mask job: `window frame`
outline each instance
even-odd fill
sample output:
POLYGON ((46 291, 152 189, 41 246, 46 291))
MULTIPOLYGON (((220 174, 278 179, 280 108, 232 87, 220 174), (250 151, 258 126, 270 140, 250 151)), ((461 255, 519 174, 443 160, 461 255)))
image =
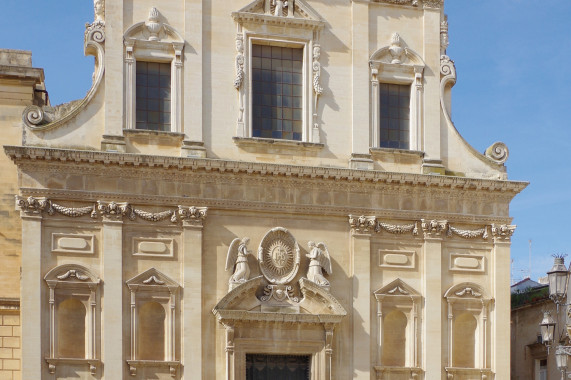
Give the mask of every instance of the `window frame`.
MULTIPOLYGON (((156 131, 161 132, 168 132, 172 131, 173 127, 173 108, 176 108, 176 106, 173 107, 173 72, 172 63, 168 62, 156 61, 150 61, 137 59, 135 63, 134 69, 135 75, 135 80, 133 84, 135 89, 134 98, 134 108, 135 116, 133 121, 134 125, 133 129, 142 130, 156 131), (143 62, 149 64, 149 63, 168 64, 170 67, 170 79, 169 88, 170 94, 169 101, 171 104, 169 108, 169 130, 164 130, 158 129, 158 130, 146 128, 137 128, 137 97, 138 99, 137 90, 137 83, 136 81, 138 64, 143 62)), ((149 112, 148 108, 144 111, 149 112)), ((159 126, 162 123, 159 121, 159 126)), ((159 85, 159 92, 161 88, 159 85)), ((149 75, 147 70, 147 76, 149 75)), ((159 114, 163 113, 159 111, 159 114)), ((146 98, 148 101, 149 97, 146 98)))
POLYGON ((323 92, 320 81, 321 75, 321 65, 319 61, 321 53, 321 47, 319 43, 320 33, 326 23, 302 0, 291 1, 286 14, 281 15, 272 10, 271 0, 256 0, 235 12, 231 14, 237 25, 236 45, 237 53, 234 62, 236 69, 236 78, 234 82, 234 86, 238 92, 237 108, 238 112, 236 134, 233 140, 238 143, 250 141, 265 141, 303 144, 307 147, 312 144, 316 147, 321 147, 319 107, 319 99, 323 92), (303 99, 302 122, 302 140, 252 137, 252 112, 251 53, 253 41, 259 44, 266 44, 289 47, 303 47, 303 99))
POLYGON ((402 47, 402 60, 398 61, 391 59, 390 50, 394 45, 385 46, 374 52, 369 59, 370 79, 371 122, 370 129, 370 147, 374 149, 396 149, 394 148, 380 148, 380 84, 410 85, 411 89, 410 99, 409 136, 409 149, 399 149, 406 151, 422 151, 423 111, 424 71, 425 64, 420 55, 408 47, 402 47))
POLYGON ((269 38, 260 36, 256 34, 245 33, 246 41, 246 48, 245 52, 247 73, 247 79, 244 84, 246 88, 247 95, 245 105, 245 115, 246 136, 241 137, 253 137, 253 93, 252 54, 252 45, 258 45, 275 46, 293 48, 299 48, 303 49, 302 76, 302 133, 301 140, 275 138, 271 138, 280 141, 295 141, 308 142, 310 139, 310 132, 309 127, 311 123, 309 112, 310 106, 309 102, 312 90, 309 85, 309 77, 308 69, 309 51, 313 50, 311 46, 311 41, 296 38, 280 37, 269 38))
POLYGON ((124 33, 124 72, 125 78, 124 82, 125 118, 125 129, 136 129, 136 61, 164 63, 170 63, 171 67, 171 128, 169 132, 175 132, 182 133, 182 106, 183 102, 182 95, 183 89, 182 85, 183 77, 183 53, 185 42, 181 35, 171 26, 160 21, 160 16, 156 8, 152 8, 148 20, 134 24, 124 33), (156 24, 159 31, 155 35, 149 32, 151 24, 156 24))

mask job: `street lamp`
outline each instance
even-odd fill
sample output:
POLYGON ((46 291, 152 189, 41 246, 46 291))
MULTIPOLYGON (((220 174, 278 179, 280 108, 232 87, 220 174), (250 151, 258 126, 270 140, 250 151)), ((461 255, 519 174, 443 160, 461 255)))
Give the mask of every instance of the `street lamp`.
POLYGON ((561 372, 561 379, 564 380, 567 368, 568 356, 568 350, 566 350, 564 346, 559 346, 556 352, 556 361, 557 367, 561 372))
POLYGON ((567 291, 567 287, 569 275, 568 271, 564 264, 564 256, 560 255, 554 256, 554 264, 551 270, 548 272, 549 294, 550 298, 556 303, 558 309, 560 304, 563 302, 567 291))
MULTIPOLYGON (((565 301, 567 294, 567 290, 569 279, 569 272, 564 263, 564 255, 554 255, 554 264, 551 270, 547 272, 548 276, 549 290, 549 298, 557 305, 557 320, 559 317, 559 305, 562 304, 569 306, 565 301)), ((555 329, 556 324, 551 317, 550 312, 545 311, 543 319, 540 324, 541 335, 543 341, 547 346, 548 352, 552 341, 554 341, 555 329)), ((555 353, 556 357, 557 368, 561 371, 561 380, 564 380, 567 372, 568 359, 571 354, 571 346, 558 345, 555 353)), ((571 326, 567 326, 568 330, 571 326)))
POLYGON ((544 311, 544 317, 540 324, 540 328, 541 332, 542 340, 545 343, 549 346, 553 340, 555 327, 556 323, 552 319, 549 311, 544 311))

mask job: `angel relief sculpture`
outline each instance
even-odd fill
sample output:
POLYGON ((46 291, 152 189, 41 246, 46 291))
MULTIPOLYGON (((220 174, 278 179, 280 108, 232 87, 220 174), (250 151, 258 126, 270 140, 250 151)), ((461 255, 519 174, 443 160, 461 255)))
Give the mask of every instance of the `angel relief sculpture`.
POLYGON ((308 245, 310 252, 305 256, 310 259, 307 275, 307 278, 311 281, 322 287, 329 288, 330 284, 328 280, 324 276, 322 270, 323 269, 330 275, 332 271, 330 256, 326 245, 322 242, 317 244, 309 240, 308 245))
POLYGON ((246 248, 250 240, 247 236, 243 238, 235 238, 230 244, 227 255, 226 268, 226 272, 230 269, 235 269, 229 280, 229 291, 248 280, 250 275, 250 270, 247 256, 252 253, 246 248))

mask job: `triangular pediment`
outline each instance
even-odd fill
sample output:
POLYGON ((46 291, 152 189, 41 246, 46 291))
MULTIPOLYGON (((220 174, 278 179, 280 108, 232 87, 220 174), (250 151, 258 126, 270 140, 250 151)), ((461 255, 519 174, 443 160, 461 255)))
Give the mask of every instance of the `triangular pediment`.
POLYGON ((420 294, 413 288, 402 280, 398 278, 390 283, 375 291, 374 294, 377 299, 385 297, 403 296, 410 297, 420 297, 420 294))
POLYGON ((232 13, 232 17, 239 23, 250 22, 270 24, 285 25, 291 24, 297 26, 313 28, 323 28, 324 22, 317 12, 310 7, 304 0, 289 0, 286 7, 285 2, 268 0, 255 0, 237 11, 232 13))
POLYGON ((134 287, 157 287, 174 288, 178 288, 179 284, 172 279, 153 267, 145 271, 126 281, 127 285, 130 289, 134 287))

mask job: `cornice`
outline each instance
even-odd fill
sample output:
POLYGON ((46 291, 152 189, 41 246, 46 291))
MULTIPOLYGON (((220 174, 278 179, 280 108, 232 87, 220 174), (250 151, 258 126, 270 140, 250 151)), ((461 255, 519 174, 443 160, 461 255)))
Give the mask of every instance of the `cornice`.
POLYGON ((105 171, 112 170, 113 166, 131 168, 177 169, 183 171, 190 171, 194 173, 238 173, 256 176, 289 177, 325 181, 351 183, 396 184, 402 187, 434 187, 449 190, 473 190, 509 194, 513 197, 520 192, 527 186, 529 182, 432 175, 390 172, 344 168, 265 163, 216 159, 161 156, 94 151, 86 151, 40 147, 4 146, 5 153, 19 166, 27 162, 37 162, 55 163, 59 162, 80 163, 95 165, 105 165, 105 171))

